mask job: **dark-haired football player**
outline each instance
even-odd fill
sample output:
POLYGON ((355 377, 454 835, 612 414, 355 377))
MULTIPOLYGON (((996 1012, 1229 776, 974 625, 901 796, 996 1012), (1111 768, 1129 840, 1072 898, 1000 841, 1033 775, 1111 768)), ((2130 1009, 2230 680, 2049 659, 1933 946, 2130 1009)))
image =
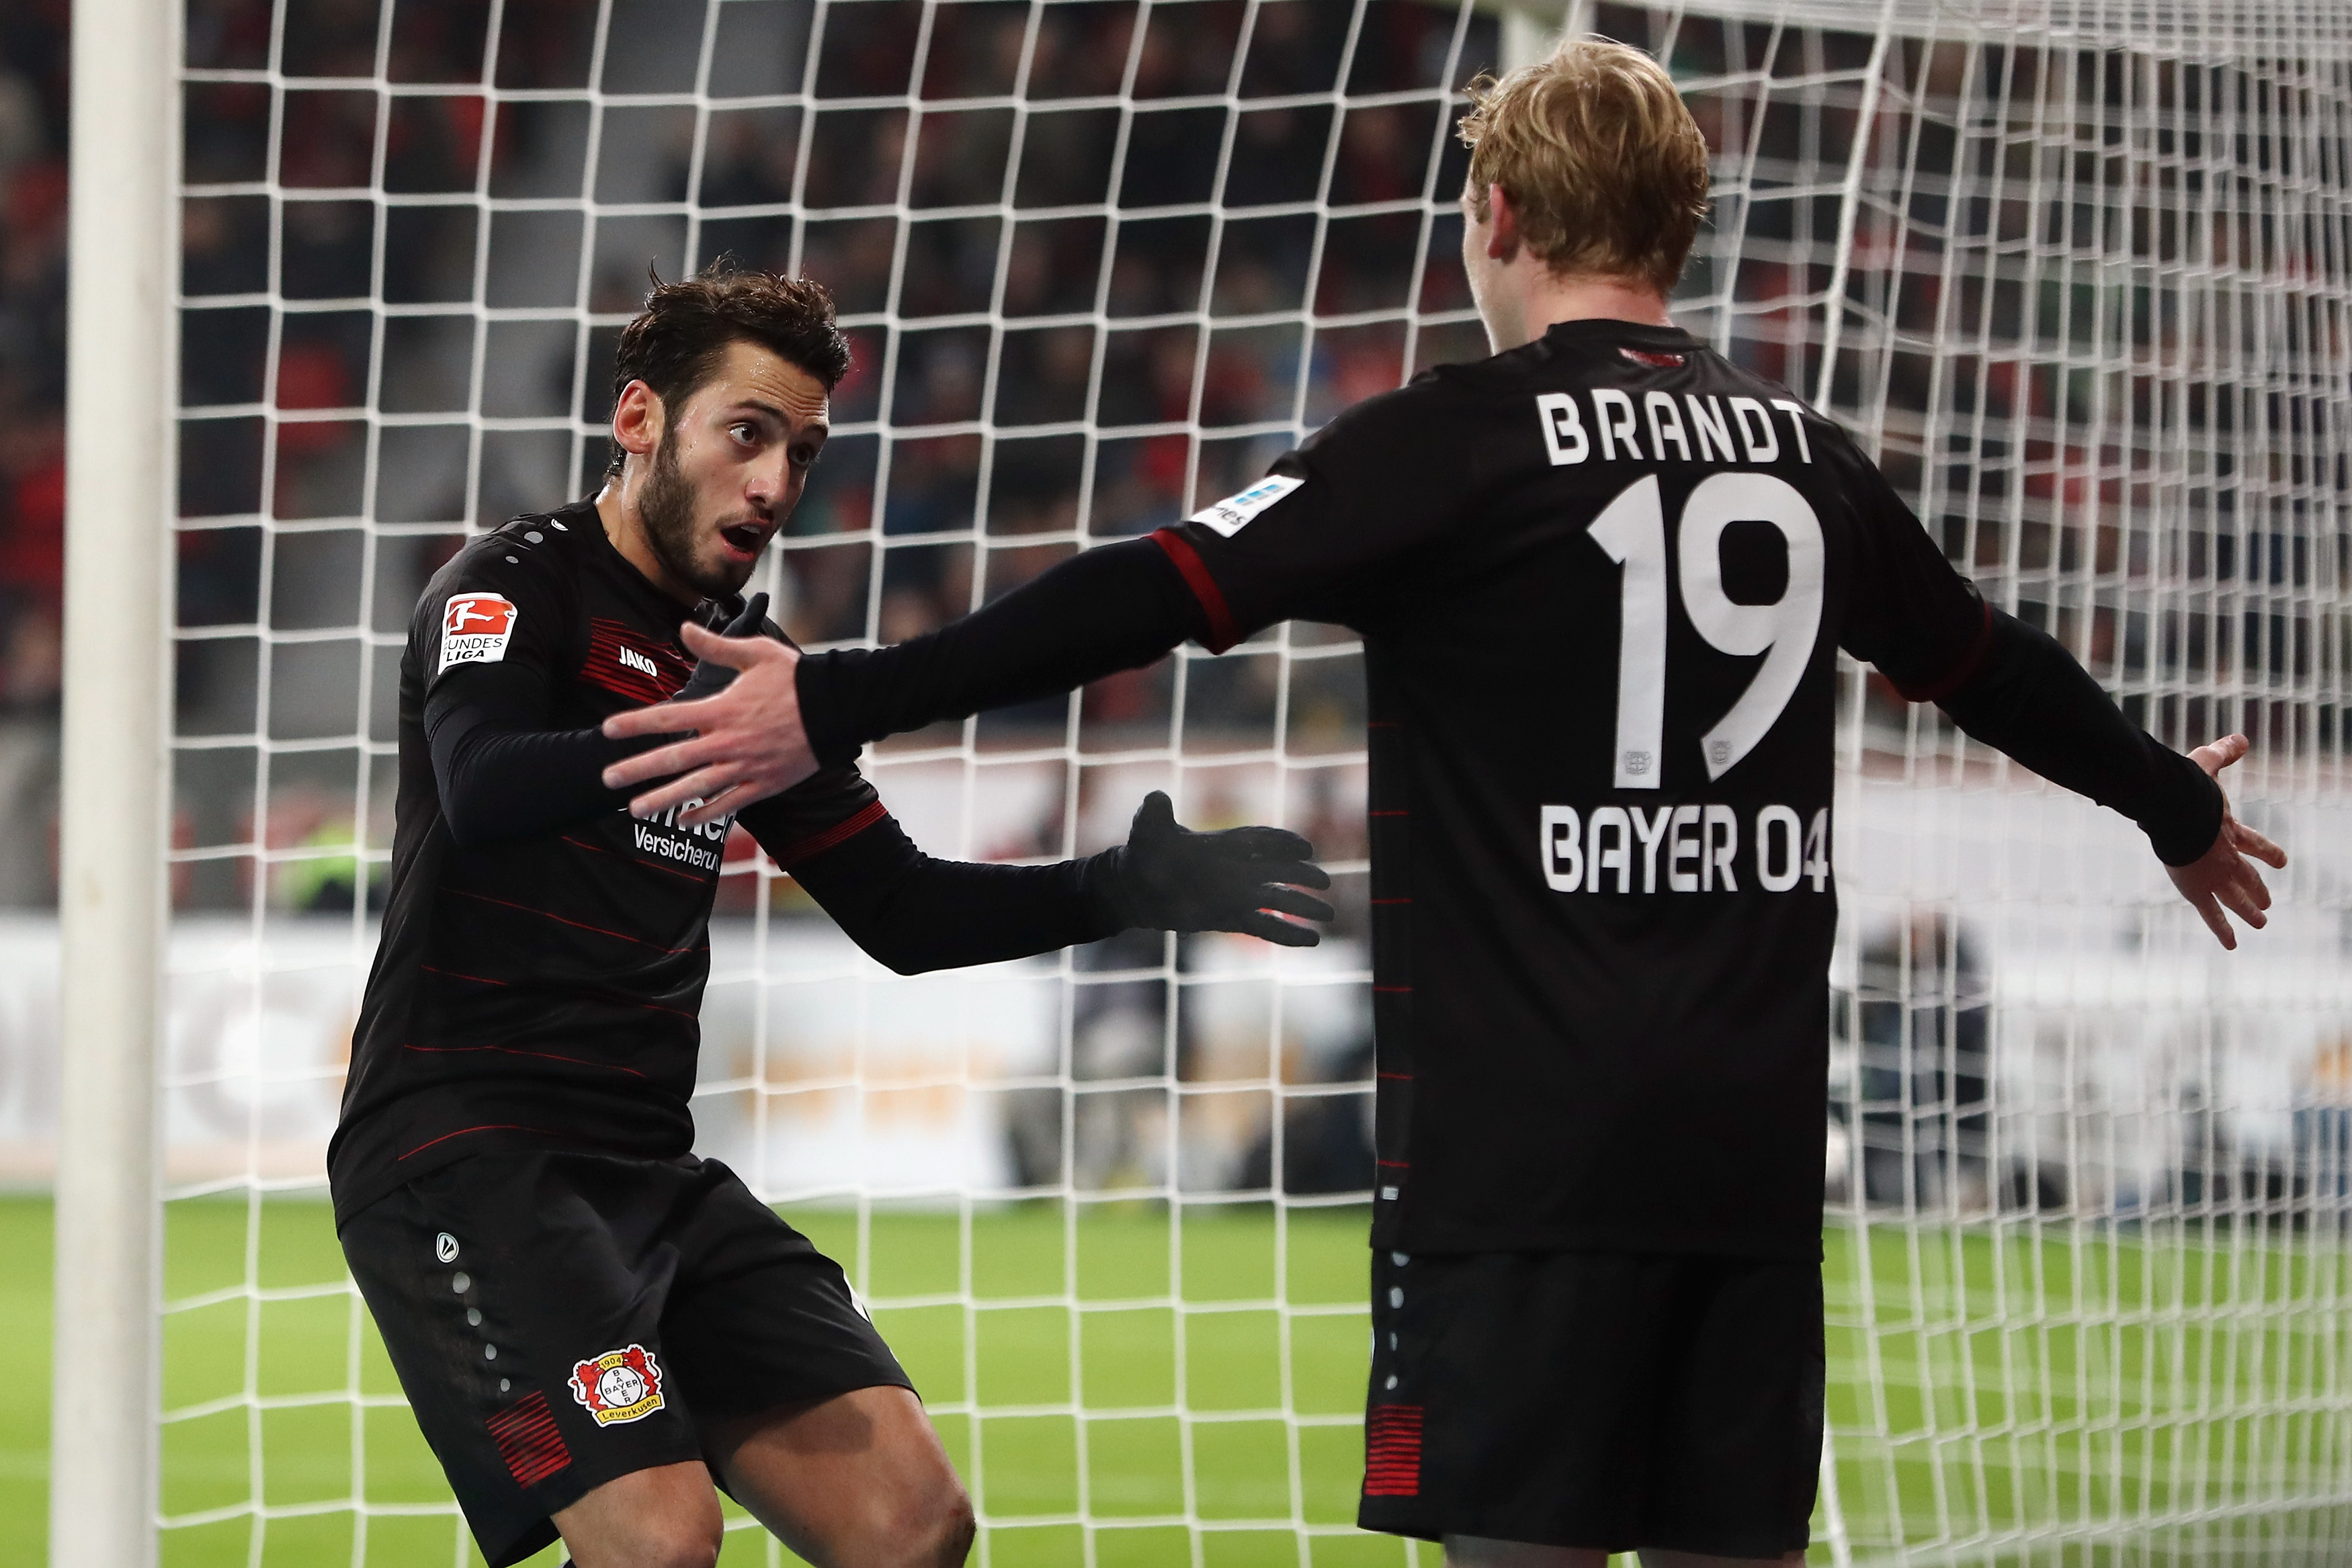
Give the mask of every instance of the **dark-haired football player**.
MULTIPOLYGON (((708 925, 729 823, 634 819, 598 775, 643 743, 615 745, 597 727, 614 711, 719 689, 732 671, 693 664, 677 641, 681 619, 752 638, 782 636, 740 592, 826 440, 828 393, 848 362, 828 298, 813 283, 729 271, 657 288, 619 343, 613 472, 594 499, 515 519, 468 545, 432 580, 417 608, 401 672, 399 800, 390 899, 329 1166, 341 1241, 417 1416, 493 1568, 562 1539, 580 1568, 708 1568, 720 1549, 716 1480, 804 1559, 824 1568, 960 1563, 974 1528, 969 1503, 905 1375, 854 1300, 841 1271, 718 1163, 691 1154, 698 1005, 709 969, 708 925)), ((1242 930, 1303 946, 1329 909, 1297 887, 1328 885, 1303 840, 1272 828, 1195 835, 1175 825, 1164 795, 1147 800, 1128 844, 1088 860, 1031 868, 939 862, 919 852, 853 766, 833 766, 737 818, 862 947, 902 973, 1035 955, 1135 926, 1242 930)))

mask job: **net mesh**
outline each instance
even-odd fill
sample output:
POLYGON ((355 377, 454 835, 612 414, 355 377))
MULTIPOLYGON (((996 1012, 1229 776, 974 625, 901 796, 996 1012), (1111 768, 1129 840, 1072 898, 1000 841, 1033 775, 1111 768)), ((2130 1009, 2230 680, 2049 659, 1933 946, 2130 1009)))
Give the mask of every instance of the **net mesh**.
MULTIPOLYGON (((603 470, 612 344, 646 284, 726 255, 827 282, 858 350, 823 465, 759 580, 806 644, 898 641, 982 602, 1088 544, 1139 533, 1236 488, 1331 413, 1427 365, 1485 352, 1458 267, 1456 88, 1538 26, 1402 0, 191 0, 186 34, 178 643, 163 1509, 167 1562, 467 1562, 470 1549, 335 1253, 319 1174, 390 850, 396 666, 415 594, 470 530, 584 493, 603 470)), ((2352 1549, 2341 1232, 2352 1173, 2352 1041, 2339 729, 2345 667, 2347 17, 2303 5, 1725 4, 1703 9, 1580 6, 1568 17, 1666 58, 1715 149, 1716 210, 1675 306, 1681 322, 1848 423, 1989 598, 2058 635, 2141 722, 2178 747, 2243 728, 2239 810, 2294 850, 2272 929, 2224 961, 2123 822, 2046 789, 1853 666, 1842 675, 1839 943, 1825 1175, 1830 1432, 1814 1556, 1840 1563, 2321 1563, 2352 1549)), ((980 1562, 1392 1563, 1415 1548, 1358 1534, 1369 1079, 1360 648, 1335 629, 1286 625, 1217 660, 1188 652, 1080 695, 891 741, 867 756, 884 798, 934 854, 1048 860, 1115 843, 1143 791, 1166 787, 1192 822, 1282 821, 1317 839, 1342 915, 1320 950, 1135 936, 1036 963, 900 981, 860 956, 748 842, 730 846, 706 1015, 700 1138, 845 1263, 924 1392, 981 1512, 980 1562)), ((783 1559, 732 1513, 727 1562, 783 1559)))

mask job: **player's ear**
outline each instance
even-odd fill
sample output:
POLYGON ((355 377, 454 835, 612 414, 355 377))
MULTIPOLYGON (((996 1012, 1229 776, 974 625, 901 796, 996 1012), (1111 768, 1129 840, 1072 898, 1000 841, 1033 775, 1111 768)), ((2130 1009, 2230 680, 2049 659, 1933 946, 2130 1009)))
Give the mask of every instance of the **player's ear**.
POLYGON ((662 401, 643 380, 632 380, 623 390, 614 405, 612 420, 612 437, 625 453, 643 457, 652 453, 663 426, 662 401))
POLYGON ((1503 186, 1498 182, 1487 187, 1488 212, 1491 227, 1486 248, 1490 258, 1507 264, 1515 258, 1520 244, 1516 211, 1503 186))

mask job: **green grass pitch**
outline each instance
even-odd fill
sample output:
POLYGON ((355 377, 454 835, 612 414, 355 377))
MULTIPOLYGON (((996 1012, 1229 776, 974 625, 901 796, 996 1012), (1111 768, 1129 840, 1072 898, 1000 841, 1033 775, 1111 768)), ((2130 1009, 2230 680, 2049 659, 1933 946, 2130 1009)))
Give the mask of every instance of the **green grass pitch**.
MULTIPOLYGON (((1828 1232, 1830 1420, 1840 1435, 1838 1485, 1851 1559, 1883 1562, 1904 1542, 1925 1562, 2073 1565, 2163 1562, 2352 1561, 2352 1509, 2311 1500, 2352 1496, 2352 1289, 2340 1250, 2301 1237, 2242 1231, 2164 1238, 2085 1226, 1992 1235, 1981 1228, 1880 1226, 1828 1232), (2056 1524, 2059 1541, 2029 1547, 2020 1532, 2056 1524)), ((1187 1207, 1176 1246, 1162 1207, 1029 1207, 956 1215, 815 1209, 792 1215, 878 1301, 876 1318, 921 1387, 987 1521, 990 1568, 1105 1568, 1194 1563, 1193 1519, 1202 1568, 1433 1566, 1436 1552, 1347 1531, 1360 1468, 1366 1261, 1361 1209, 1294 1211, 1280 1228, 1266 1207, 1187 1207)), ((372 1332, 345 1293, 327 1208, 314 1201, 264 1204, 207 1198, 172 1206, 166 1288, 181 1302, 164 1326, 166 1406, 196 1413, 164 1428, 163 1477, 166 1566, 475 1563, 372 1332), (245 1505, 257 1491, 276 1515, 258 1528, 245 1505), (371 1505, 358 1557, 354 1490, 371 1505)), ((49 1205, 0 1199, 0 1330, 24 1374, 0 1442, 0 1564, 45 1563, 49 1205)), ((756 1530, 729 1534, 726 1568, 789 1561, 756 1530)), ((1833 1560, 1822 1514, 1813 1561, 1833 1560)))

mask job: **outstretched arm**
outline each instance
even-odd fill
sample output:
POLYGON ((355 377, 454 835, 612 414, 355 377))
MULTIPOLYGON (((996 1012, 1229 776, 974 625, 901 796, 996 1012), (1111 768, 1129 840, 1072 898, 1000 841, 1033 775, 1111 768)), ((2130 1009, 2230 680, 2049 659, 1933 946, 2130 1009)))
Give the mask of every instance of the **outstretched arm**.
MULTIPOLYGON (((695 709, 614 716, 605 732, 615 738, 691 728, 698 736, 607 770, 606 783, 621 789, 675 773, 674 783, 635 796, 632 810, 656 815, 696 795, 711 803, 687 821, 762 798, 827 762, 846 760, 862 742, 993 707, 1068 691, 1108 674, 1149 664, 1187 638, 1220 653, 1257 629, 1294 618, 1363 628, 1412 598, 1422 572, 1476 495, 1452 465, 1408 460, 1427 446, 1446 392, 1435 382, 1419 382, 1348 410, 1246 488, 1146 538, 1093 548, 953 625, 898 647, 795 659, 764 648, 727 649, 690 638, 698 655, 741 663, 745 674, 725 699, 695 709)), ((1519 435, 1532 444, 1538 429, 1531 421, 1519 435)))
POLYGON ((2265 925, 2270 896, 2252 861, 2284 868, 2286 857, 2279 846, 2233 818, 2217 776, 2250 749, 2244 737, 2231 735, 2181 757, 2132 724, 2067 652, 2048 635, 1997 611, 1989 612, 1980 654, 1963 682, 1934 698, 1968 734, 2004 752, 2033 771, 2128 816, 2144 830, 2175 883, 2227 949, 2237 944, 2224 908, 2257 930, 2265 925))
POLYGON ((2283 868, 2286 856, 2272 841, 2234 821, 2218 780, 2219 772, 2246 754, 2245 737, 2231 735, 2182 757, 2130 722, 2067 650, 2047 634, 1987 605, 1893 489, 1843 434, 1823 426, 1815 442, 1853 504, 1856 580, 1842 643, 1850 653, 1874 664, 1912 701, 1938 703, 1963 730, 2049 779, 2130 817, 2143 830, 2174 881, 2226 949, 2237 945, 2225 909, 2256 929, 2265 925, 2270 896, 2250 858, 2283 868))
MULTIPOLYGON (((792 844, 784 803, 752 807, 739 818, 863 949, 901 975, 1005 960, 1098 939, 1129 928, 1240 931, 1287 946, 1314 946, 1320 934, 1302 921, 1331 919, 1330 907, 1300 889, 1329 886, 1306 840, 1282 830, 1259 826, 1198 834, 1175 824, 1167 796, 1154 791, 1138 812, 1128 843, 1087 859, 1044 866, 1010 866, 944 861, 927 856, 875 802, 875 819, 845 835, 792 844)), ((831 775, 845 789, 866 789, 853 772, 843 768, 831 775)))
POLYGON ((1148 538, 1099 547, 1067 560, 992 603, 936 632, 891 647, 805 655, 771 638, 721 639, 688 625, 686 643, 702 660, 742 672, 721 695, 688 707, 677 702, 613 716, 604 733, 617 739, 690 730, 696 733, 607 768, 604 781, 616 790, 676 775, 670 783, 635 797, 632 810, 650 817, 693 798, 708 802, 685 821, 708 820, 786 789, 827 765, 847 762, 866 741, 995 707, 1066 692, 1108 674, 1149 664, 1189 637, 1213 635, 1170 546, 1148 538))

